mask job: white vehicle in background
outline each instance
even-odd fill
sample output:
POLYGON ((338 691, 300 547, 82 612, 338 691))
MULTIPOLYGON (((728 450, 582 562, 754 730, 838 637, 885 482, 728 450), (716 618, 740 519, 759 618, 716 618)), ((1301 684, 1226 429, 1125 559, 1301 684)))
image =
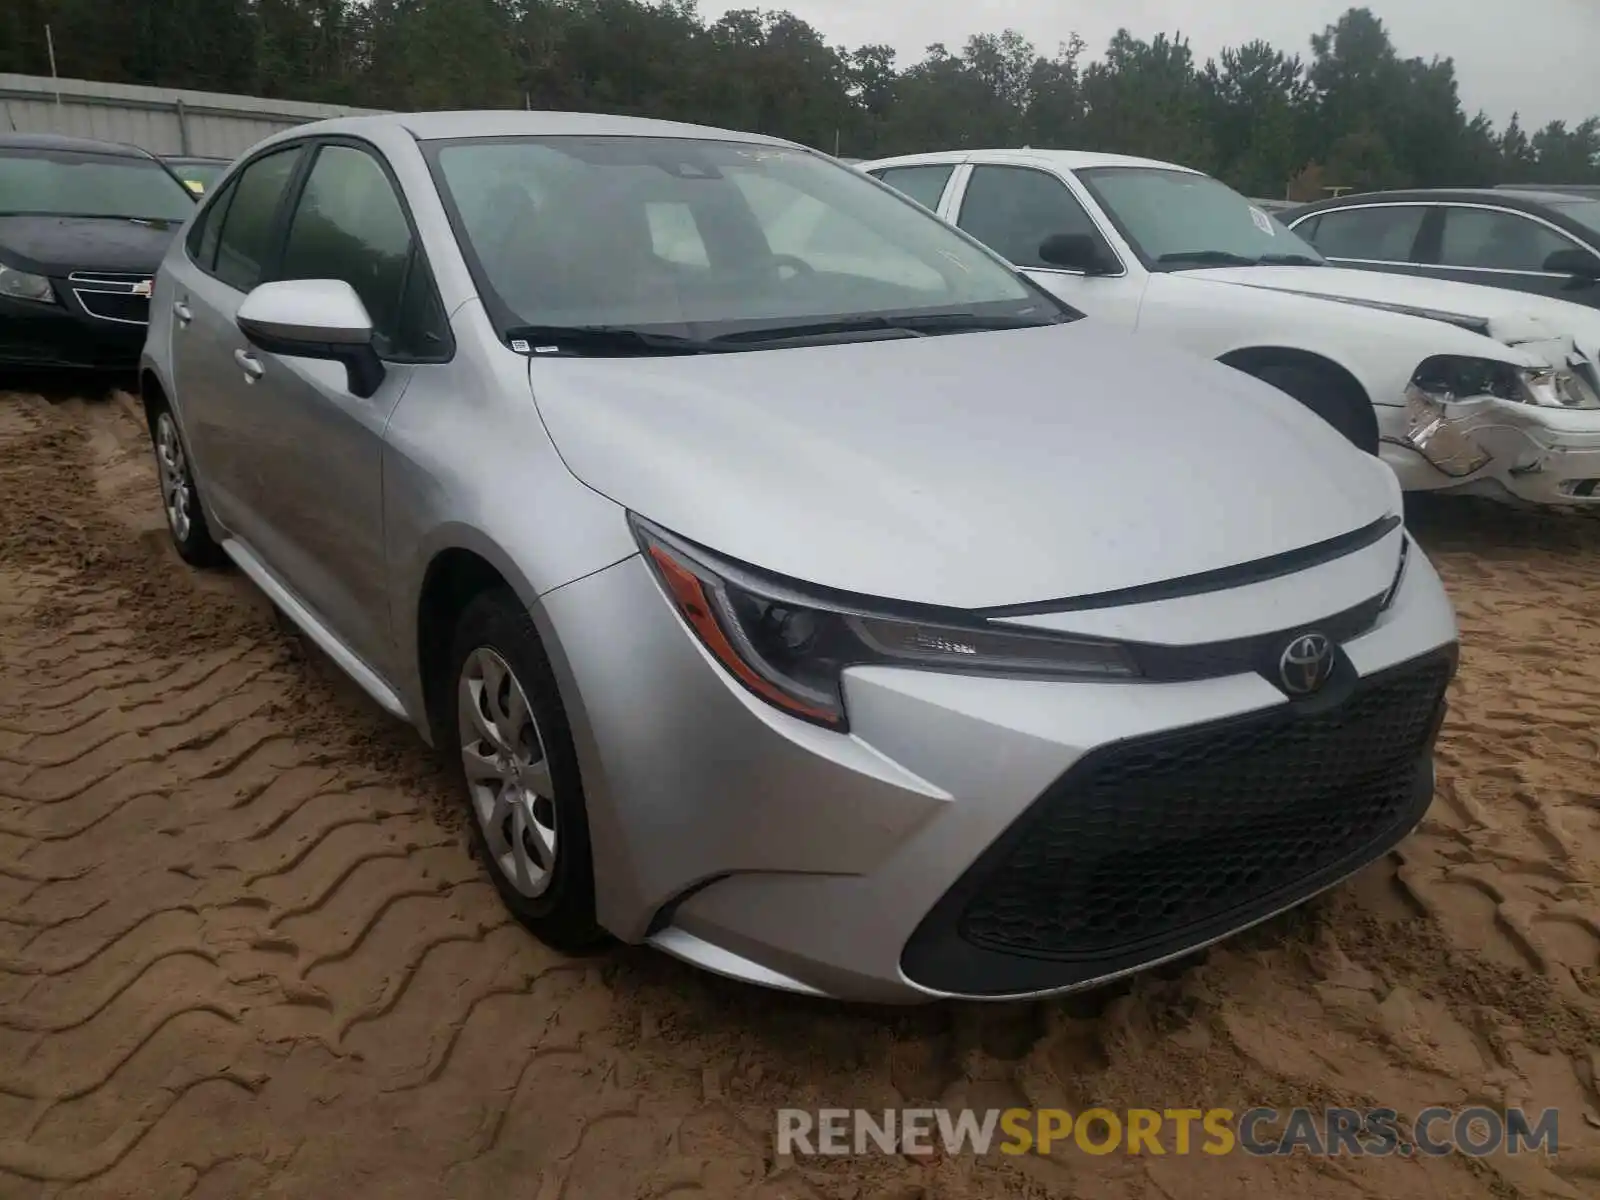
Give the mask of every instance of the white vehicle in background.
POLYGON ((1442 280, 1371 273, 1330 266, 1318 251, 1241 195, 1209 176, 1174 164, 1107 154, 1041 150, 983 150, 924 154, 865 162, 858 167, 944 217, 1006 257, 1035 280, 1086 314, 1160 337, 1274 383, 1392 467, 1406 490, 1469 493, 1537 504, 1600 505, 1600 312, 1558 300, 1442 280))

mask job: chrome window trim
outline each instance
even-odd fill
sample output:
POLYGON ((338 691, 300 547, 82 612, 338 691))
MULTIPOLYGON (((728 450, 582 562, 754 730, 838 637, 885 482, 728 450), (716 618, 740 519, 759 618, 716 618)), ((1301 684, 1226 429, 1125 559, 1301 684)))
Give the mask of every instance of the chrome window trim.
MULTIPOLYGON (((1492 203, 1454 200, 1437 200, 1431 201, 1406 200, 1402 201, 1378 201, 1340 206, 1306 214, 1296 220, 1288 227, 1292 230, 1302 223, 1316 217, 1325 217, 1368 209, 1410 207, 1447 210, 1452 208, 1485 211, 1532 221, 1578 248, 1600 257, 1600 250, 1579 240, 1576 236, 1536 214, 1492 203)), ((1466 271, 1547 279, 1568 279, 1569 275, 1541 271, 1405 261, 1346 258, 1324 255, 1332 261, 1456 271, 1466 271)))

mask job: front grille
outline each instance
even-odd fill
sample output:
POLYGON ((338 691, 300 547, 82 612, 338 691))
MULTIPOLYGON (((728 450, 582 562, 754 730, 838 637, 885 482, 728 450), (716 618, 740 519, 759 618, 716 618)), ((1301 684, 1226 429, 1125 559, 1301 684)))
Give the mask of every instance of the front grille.
POLYGON ((1455 658, 1435 655, 1361 682, 1336 703, 1286 705, 1248 716, 1110 746, 1091 754, 1048 790, 951 890, 908 942, 904 964, 910 977, 941 990, 994 994, 1073 984, 1174 955, 1301 900, 1383 851, 1412 827, 1428 801, 1418 775, 1431 775, 1429 760, 1455 658), (1033 968, 1008 969, 998 956, 1036 960, 1033 968), (981 966, 986 978, 951 979, 981 966))
POLYGON ((149 275, 122 273, 76 272, 69 276, 74 296, 87 314, 98 319, 117 323, 146 325, 149 319, 149 291, 152 281, 149 275))
POLYGON ((80 303, 88 314, 99 319, 134 324, 147 324, 149 317, 149 297, 130 294, 77 290, 75 294, 80 303))

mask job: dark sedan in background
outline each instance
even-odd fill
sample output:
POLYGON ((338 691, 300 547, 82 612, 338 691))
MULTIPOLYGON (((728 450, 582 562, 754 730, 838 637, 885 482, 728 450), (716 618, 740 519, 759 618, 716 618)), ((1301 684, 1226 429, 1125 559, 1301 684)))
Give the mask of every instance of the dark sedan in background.
POLYGON ((195 196, 166 166, 147 152, 125 145, 49 135, 0 134, 0 367, 132 368, 137 364, 146 334, 151 280, 173 236, 195 208, 195 196))
POLYGON ((1600 308, 1600 197, 1575 190, 1528 189, 1437 190, 1394 191, 1341 196, 1277 214, 1280 220, 1339 266, 1434 277, 1539 294, 1600 308))

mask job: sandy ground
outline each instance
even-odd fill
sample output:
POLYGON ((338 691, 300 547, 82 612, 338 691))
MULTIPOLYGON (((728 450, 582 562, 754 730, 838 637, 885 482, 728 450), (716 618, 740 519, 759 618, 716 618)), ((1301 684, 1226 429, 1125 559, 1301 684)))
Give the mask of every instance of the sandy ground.
POLYGON ((646 950, 621 949, 581 962, 552 955, 508 920, 466 849, 457 805, 415 737, 380 714, 303 647, 238 575, 196 575, 167 549, 145 434, 127 397, 88 404, 0 394, 0 1197, 526 1197, 532 1200, 733 1197, 895 1200, 1063 1196, 1116 1199, 1600 1196, 1600 519, 1520 516, 1469 503, 1427 509, 1415 522, 1460 605, 1465 647, 1432 813, 1396 856, 1311 906, 1202 958, 1106 995, 1038 1005, 865 1010, 758 992, 699 975, 646 950), (1048 1158, 774 1160, 773 1113, 779 1106, 1017 1105, 1189 1107, 1355 1103, 1408 1109, 1475 1102, 1560 1106, 1563 1153, 1554 1159, 1337 1160, 1088 1156, 1071 1149, 1048 1158))

